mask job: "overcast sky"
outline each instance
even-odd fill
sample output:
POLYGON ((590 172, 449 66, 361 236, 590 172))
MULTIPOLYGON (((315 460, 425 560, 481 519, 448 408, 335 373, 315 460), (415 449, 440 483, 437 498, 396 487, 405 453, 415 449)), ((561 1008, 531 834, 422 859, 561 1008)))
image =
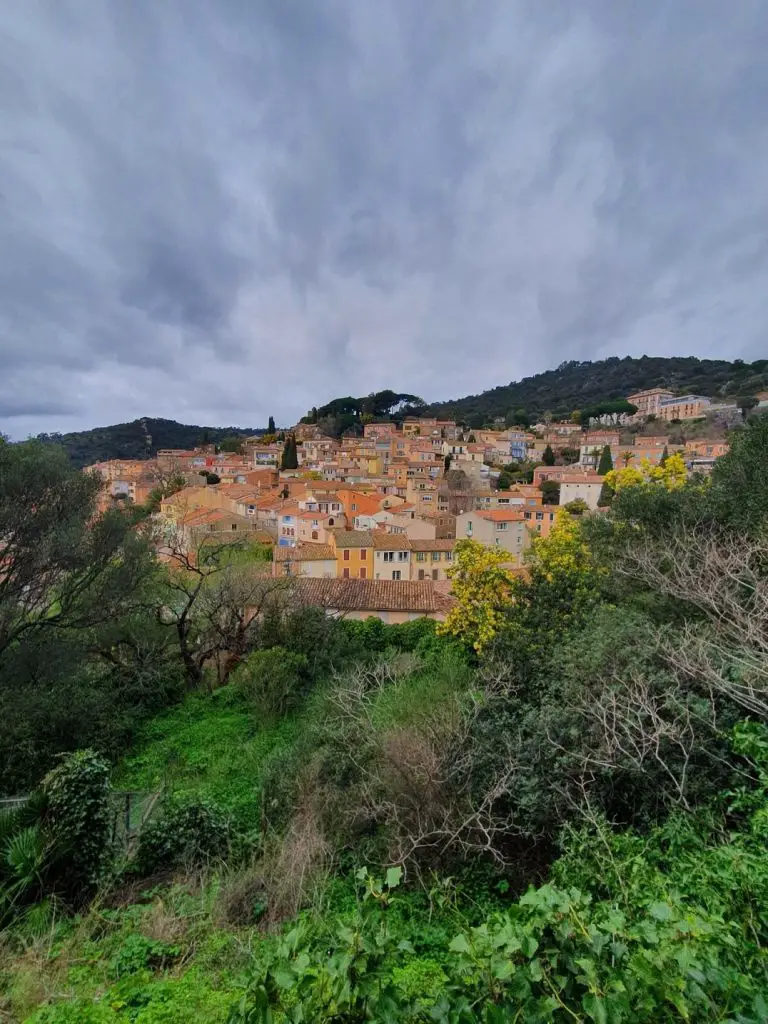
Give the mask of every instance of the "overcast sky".
POLYGON ((0 38, 0 429, 16 437, 159 415, 204 424, 262 425, 271 413, 283 425, 336 395, 392 388, 435 400, 475 392, 576 359, 643 353, 755 358, 768 356, 768 3, 761 0, 230 0, 24 0, 4 5, 0 38))

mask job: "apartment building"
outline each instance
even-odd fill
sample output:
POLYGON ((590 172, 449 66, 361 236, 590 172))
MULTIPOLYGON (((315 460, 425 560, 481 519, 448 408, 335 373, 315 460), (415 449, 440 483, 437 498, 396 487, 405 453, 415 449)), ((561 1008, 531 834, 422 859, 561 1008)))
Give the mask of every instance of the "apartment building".
POLYGON ((434 582, 442 582, 448 579, 448 572, 454 564, 455 539, 410 540, 410 567, 412 580, 425 580, 430 579, 434 582))
POLYGON ((661 401, 659 405, 658 417, 666 421, 677 420, 688 420, 703 417, 709 409, 711 402, 707 397, 690 394, 682 396, 674 397, 661 401))
POLYGON ((637 419, 642 419, 651 415, 660 416, 660 405, 664 401, 674 398, 674 392, 663 388, 653 388, 637 392, 627 396, 627 401, 638 408, 634 418, 637 419))
POLYGON ((517 508, 509 510, 473 511, 457 516, 456 523, 456 539, 472 539, 491 547, 508 552, 511 564, 520 565, 524 551, 528 544, 528 535, 522 510, 517 508))
POLYGON ((377 531, 372 534, 374 555, 374 579, 387 579, 397 581, 410 579, 410 542, 406 536, 377 531))

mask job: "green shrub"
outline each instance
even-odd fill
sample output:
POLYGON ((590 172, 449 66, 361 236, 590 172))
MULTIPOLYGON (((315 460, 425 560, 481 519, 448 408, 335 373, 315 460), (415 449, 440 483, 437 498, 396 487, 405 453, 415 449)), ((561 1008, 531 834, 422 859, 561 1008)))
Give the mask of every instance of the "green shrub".
POLYGON ((235 672, 232 682, 243 694, 261 720, 268 721, 282 717, 297 706, 307 690, 309 663, 307 657, 281 647, 273 647, 268 649, 254 651, 235 672))
POLYGON ((45 819, 45 828, 57 849, 56 866, 56 885, 70 896, 77 898, 95 887, 102 878, 111 857, 110 769, 106 761, 91 750, 83 750, 62 756, 60 764, 44 777, 42 788, 48 804, 45 819))
POLYGON ((115 954, 110 960, 108 970, 110 977, 116 979, 145 970, 153 971, 163 969, 177 959, 181 951, 179 947, 150 939, 139 933, 132 933, 125 938, 115 954))
POLYGON ((224 857, 228 850, 232 836, 228 817, 221 809, 209 801, 189 799, 168 805, 160 817, 145 827, 141 833, 136 858, 137 869, 144 875, 181 866, 188 867, 205 865, 213 860, 224 857))

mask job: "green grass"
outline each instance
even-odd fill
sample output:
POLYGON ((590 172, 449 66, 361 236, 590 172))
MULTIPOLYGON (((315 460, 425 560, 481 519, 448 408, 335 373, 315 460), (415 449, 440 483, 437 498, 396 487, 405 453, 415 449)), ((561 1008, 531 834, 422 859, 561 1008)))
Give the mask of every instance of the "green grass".
POLYGON ((122 790, 156 790, 160 788, 177 795, 207 797, 231 812, 242 827, 257 828, 263 768, 267 759, 277 751, 292 744, 298 731, 298 721, 294 717, 260 730, 251 712, 235 700, 231 692, 225 689, 211 695, 190 697, 180 706, 154 719, 145 726, 132 752, 117 769, 113 781, 115 788, 122 790))

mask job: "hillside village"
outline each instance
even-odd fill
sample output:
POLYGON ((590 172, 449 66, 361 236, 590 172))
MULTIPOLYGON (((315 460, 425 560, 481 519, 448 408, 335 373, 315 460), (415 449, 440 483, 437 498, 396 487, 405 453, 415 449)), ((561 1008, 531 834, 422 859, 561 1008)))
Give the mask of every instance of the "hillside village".
MULTIPOLYGON (((597 513, 609 503, 604 474, 613 467, 654 468, 679 453, 689 474, 706 474, 728 449, 727 430, 741 422, 748 409, 696 395, 680 395, 659 387, 627 395, 621 411, 584 416, 576 410, 568 421, 542 421, 526 427, 494 422, 481 429, 429 416, 366 422, 360 436, 324 437, 317 424, 303 422, 276 434, 245 437, 238 452, 221 451, 212 443, 189 450, 161 449, 153 460, 103 461, 87 468, 103 477, 102 510, 116 503, 142 504, 154 499, 158 553, 167 560, 194 558, 202 545, 237 543, 270 550, 272 575, 293 577, 309 603, 358 619, 373 615, 390 624, 424 616, 443 620, 451 604, 450 571, 458 541, 469 538, 505 553, 507 567, 520 573, 533 536, 548 536, 560 506, 575 514, 597 513)), ((768 391, 754 397, 755 407, 768 407, 768 391)))

